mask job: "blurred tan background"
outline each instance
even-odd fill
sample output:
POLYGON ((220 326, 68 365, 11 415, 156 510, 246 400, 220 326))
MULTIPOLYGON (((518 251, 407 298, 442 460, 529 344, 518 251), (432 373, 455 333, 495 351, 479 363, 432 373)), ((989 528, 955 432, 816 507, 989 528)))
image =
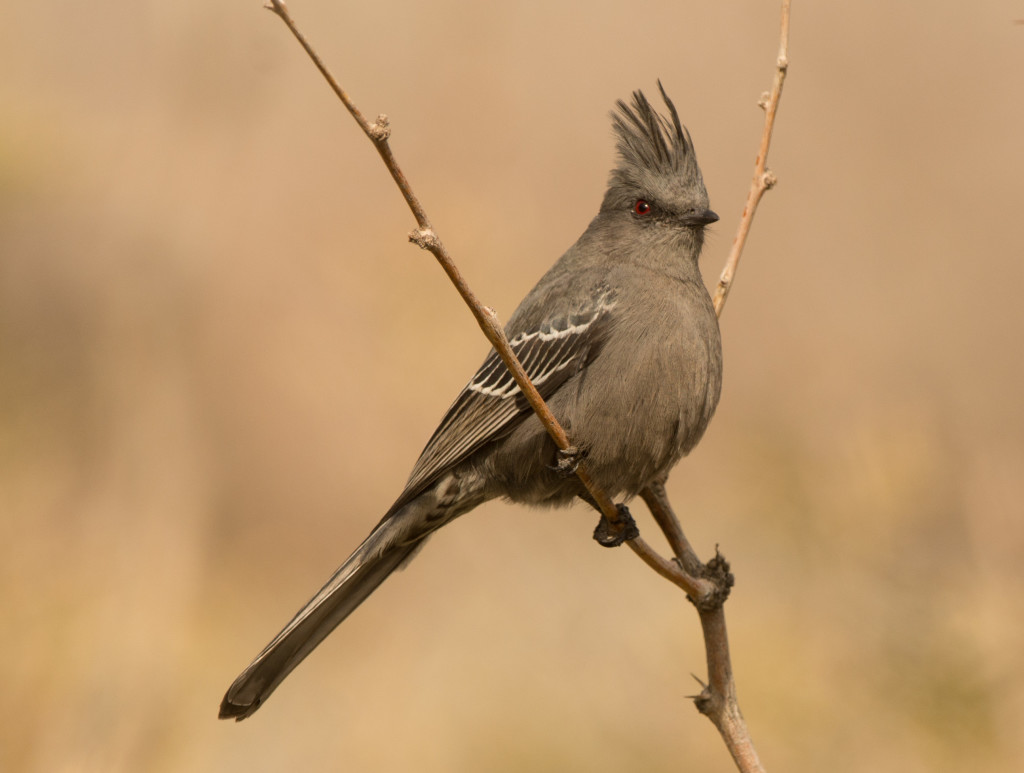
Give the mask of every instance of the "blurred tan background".
MULTIPOLYGON (((731 770, 722 742, 687 700, 704 668, 698 621, 683 597, 626 551, 602 551, 589 538, 596 518, 584 509, 544 513, 491 504, 445 531, 303 664, 255 717, 238 726, 215 720, 222 691, 388 508, 436 422, 487 351, 484 341, 432 259, 404 241, 414 223, 376 156, 279 21, 254 2, 102 2, 18 3, 6 8, 0 38, 0 770, 11 771, 620 771, 731 770)), ((738 578, 728 609, 741 702, 769 771, 1018 771, 1024 768, 1024 365, 1021 246, 1024 10, 1020 2, 949 3, 795 3, 789 74, 770 161, 781 182, 764 200, 723 323, 727 375, 720 409, 703 444, 674 473, 669 490, 703 556, 720 544, 738 578)), ((763 118, 755 103, 772 79, 778 24, 776 3, 344 3, 293 0, 291 10, 366 114, 389 113, 395 151, 471 284, 503 317, 595 214, 614 155, 607 115, 615 100, 662 78, 693 134, 718 223, 703 262, 709 282, 717 277, 741 211, 763 118)))

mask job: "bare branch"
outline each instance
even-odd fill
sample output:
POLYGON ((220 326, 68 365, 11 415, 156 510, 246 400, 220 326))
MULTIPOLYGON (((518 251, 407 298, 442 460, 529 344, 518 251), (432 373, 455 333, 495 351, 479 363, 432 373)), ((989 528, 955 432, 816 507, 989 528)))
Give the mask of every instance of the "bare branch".
POLYGON ((777 178, 767 167, 767 159, 776 115, 789 62, 788 57, 789 24, 790 16, 790 0, 782 0, 780 43, 776 65, 776 72, 771 92, 763 94, 758 104, 765 110, 765 123, 758 154, 756 158, 753 178, 737 233, 714 295, 713 302, 717 314, 721 316, 758 205, 764 192, 776 184, 777 178))
POLYGON ((631 549, 652 569, 664 578, 677 585, 692 598, 699 595, 701 591, 700 582, 697 578, 691 576, 681 569, 678 563, 664 559, 645 542, 640 536, 627 542, 631 549))
POLYGON ((707 655, 710 682, 695 701, 698 709, 714 723, 741 773, 765 773, 738 704, 732 672, 723 606, 717 609, 699 611, 707 655), (724 692, 714 686, 716 682, 725 685, 724 692))

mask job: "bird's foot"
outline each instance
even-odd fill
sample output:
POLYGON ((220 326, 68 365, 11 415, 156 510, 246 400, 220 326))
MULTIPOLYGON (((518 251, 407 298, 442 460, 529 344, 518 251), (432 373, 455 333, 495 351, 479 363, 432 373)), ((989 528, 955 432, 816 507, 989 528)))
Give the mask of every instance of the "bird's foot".
POLYGON ((593 535, 595 540, 604 547, 616 547, 627 541, 639 538, 639 530, 625 503, 616 505, 619 516, 617 524, 612 524, 603 513, 593 535))
POLYGON ((587 455, 586 450, 574 445, 564 449, 558 449, 556 456, 557 460, 555 465, 551 468, 562 478, 569 478, 575 475, 580 464, 587 455))

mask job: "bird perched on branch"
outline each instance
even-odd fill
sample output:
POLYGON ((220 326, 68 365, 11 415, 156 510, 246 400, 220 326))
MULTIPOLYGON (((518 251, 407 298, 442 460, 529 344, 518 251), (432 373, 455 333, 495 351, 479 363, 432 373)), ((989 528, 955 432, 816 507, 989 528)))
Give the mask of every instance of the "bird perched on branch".
POLYGON ((287 675, 438 528, 494 497, 532 505, 561 505, 588 496, 572 469, 581 458, 590 477, 612 497, 631 497, 666 474, 701 438, 719 400, 722 366, 718 321, 698 268, 705 227, 715 221, 691 140, 659 82, 670 117, 659 115, 639 90, 628 105, 620 100, 612 118, 619 156, 597 215, 580 237, 528 293, 505 327, 513 351, 577 449, 575 460, 563 458, 494 350, 455 401, 422 452, 403 491, 372 532, 317 593, 230 686, 220 706, 220 717, 242 719, 254 713, 287 675))

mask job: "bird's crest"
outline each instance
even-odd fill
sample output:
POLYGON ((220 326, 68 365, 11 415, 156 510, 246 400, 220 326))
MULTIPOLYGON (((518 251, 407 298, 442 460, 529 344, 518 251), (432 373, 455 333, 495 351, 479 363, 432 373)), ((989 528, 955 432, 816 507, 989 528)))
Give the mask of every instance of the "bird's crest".
POLYGON ((655 111, 642 91, 634 91, 631 106, 619 99, 616 110, 612 114, 613 127, 617 140, 619 163, 612 171, 612 184, 636 184, 638 174, 649 173, 683 177, 700 176, 690 135, 682 125, 673 104, 658 80, 658 87, 671 115, 671 120, 655 111))

